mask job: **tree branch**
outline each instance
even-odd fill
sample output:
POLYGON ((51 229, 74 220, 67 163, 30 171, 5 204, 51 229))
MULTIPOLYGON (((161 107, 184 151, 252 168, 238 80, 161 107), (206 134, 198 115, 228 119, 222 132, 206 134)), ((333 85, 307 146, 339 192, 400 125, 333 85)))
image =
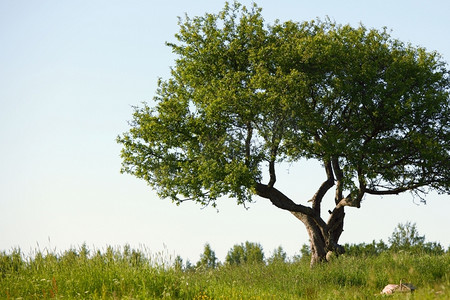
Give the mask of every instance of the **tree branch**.
POLYGON ((312 207, 315 212, 319 214, 320 214, 321 204, 321 202, 324 196, 327 192, 334 184, 334 179, 332 167, 330 161, 325 161, 324 164, 325 169, 327 176, 327 180, 323 182, 315 194, 312 199, 312 207))
POLYGON ((298 212, 310 216, 316 216, 316 214, 312 208, 298 204, 294 203, 291 199, 286 196, 274 187, 269 187, 268 185, 257 183, 255 187, 256 194, 259 196, 270 200, 272 204, 281 209, 287 210, 293 212, 298 212))
POLYGON ((391 189, 383 190, 370 189, 366 189, 366 193, 374 195, 397 195, 403 192, 419 188, 426 185, 430 183, 419 183, 413 185, 400 187, 391 189))
POLYGON ((367 190, 366 185, 365 179, 360 169, 359 168, 358 173, 359 188, 357 191, 355 196, 355 191, 349 193, 349 195, 338 202, 335 209, 338 209, 345 206, 349 206, 353 207, 360 208, 360 204, 363 197, 367 190))
POLYGON ((272 136, 271 143, 270 158, 269 165, 269 169, 270 179, 268 185, 269 187, 273 187, 276 181, 275 165, 275 161, 277 156, 279 144, 280 143, 276 141, 276 136, 275 132, 276 130, 274 128, 274 132, 272 136))
POLYGON ((268 185, 269 188, 273 187, 276 181, 275 164, 275 159, 273 158, 272 157, 269 163, 269 169, 270 179, 268 185))
POLYGON ((337 157, 333 157, 332 159, 332 163, 334 174, 336 177, 337 182, 336 185, 335 202, 336 204, 340 202, 338 201, 341 201, 343 197, 343 173, 339 165, 339 162, 337 157))
POLYGON ((355 198, 351 193, 346 197, 341 200, 336 206, 336 210, 342 207, 347 206, 353 207, 360 208, 360 203, 362 199, 364 193, 362 193, 359 191, 355 198))
POLYGON ((251 146, 251 142, 253 131, 253 129, 250 121, 247 124, 247 134, 245 142, 245 163, 248 167, 249 166, 250 160, 251 150, 250 152, 251 146))

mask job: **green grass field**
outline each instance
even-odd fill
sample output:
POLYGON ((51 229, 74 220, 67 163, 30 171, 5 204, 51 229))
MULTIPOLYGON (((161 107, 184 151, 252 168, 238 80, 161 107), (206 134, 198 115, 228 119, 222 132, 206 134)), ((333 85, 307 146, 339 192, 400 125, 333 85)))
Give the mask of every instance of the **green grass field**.
POLYGON ((18 250, 0 253, 0 299, 200 299, 376 299, 388 297, 392 299, 450 299, 450 253, 435 255, 405 252, 395 253, 387 251, 379 255, 359 256, 344 255, 330 262, 310 269, 308 258, 298 259, 294 262, 282 262, 233 265, 221 265, 214 269, 196 268, 187 269, 173 266, 173 259, 163 254, 154 255, 145 250, 134 250, 129 247, 117 248, 109 248, 105 251, 90 251, 84 245, 77 250, 71 250, 60 254, 36 252, 31 258, 27 258, 18 250), (387 283, 397 283, 402 279, 412 283, 418 288, 413 294, 401 294, 390 296, 383 296, 379 293, 387 283))

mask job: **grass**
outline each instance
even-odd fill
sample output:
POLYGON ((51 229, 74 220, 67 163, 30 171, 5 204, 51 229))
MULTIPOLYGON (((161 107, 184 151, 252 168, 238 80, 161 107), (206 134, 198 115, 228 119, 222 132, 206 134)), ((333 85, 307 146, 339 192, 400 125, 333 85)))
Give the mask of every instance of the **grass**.
POLYGON ((450 299, 450 254, 434 255, 403 252, 399 253, 386 252, 376 256, 342 256, 329 263, 310 269, 308 259, 301 259, 291 263, 278 262, 270 264, 264 263, 233 266, 223 265, 213 269, 184 269, 172 267, 171 258, 163 254, 153 255, 146 250, 133 250, 127 247, 116 249, 109 247, 103 252, 97 251, 91 252, 84 246, 77 250, 73 249, 60 254, 36 252, 32 258, 26 258, 19 249, 0 254, 0 299, 198 299, 375 299, 387 297, 378 294, 387 283, 397 283, 403 278, 417 286, 417 291, 413 294, 389 296, 393 299, 450 299))

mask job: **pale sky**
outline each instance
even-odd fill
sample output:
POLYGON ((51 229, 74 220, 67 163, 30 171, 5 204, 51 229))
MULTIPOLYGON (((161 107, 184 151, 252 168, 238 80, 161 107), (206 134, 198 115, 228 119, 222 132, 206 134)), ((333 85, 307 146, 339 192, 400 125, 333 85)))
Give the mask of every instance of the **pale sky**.
MULTIPOLYGON (((164 41, 174 41, 174 34, 178 31, 177 16, 192 16, 218 12, 224 5, 224 1, 206 0, 122 1, 0 0, 0 251, 8 251, 19 246, 24 253, 48 249, 60 252, 86 243, 89 248, 103 250, 107 245, 122 246, 126 244, 154 252, 163 251, 197 261, 205 243, 209 242, 221 262, 232 245, 248 241, 261 243, 267 256, 280 245, 291 255, 298 253, 302 245, 309 242, 303 225, 288 212, 277 209, 264 199, 255 197, 256 202, 247 209, 236 205, 234 200, 225 198, 218 203, 219 211, 187 203, 177 206, 166 200, 158 199, 154 191, 142 181, 131 176, 120 174, 120 145, 115 143, 116 136, 128 129, 127 121, 131 120, 132 106, 153 99, 158 77, 167 78, 174 58, 164 41)), ((311 1, 257 1, 267 22, 272 23, 274 19, 304 21, 328 16, 338 23, 363 24, 370 28, 387 27, 397 39, 440 52, 446 61, 450 61, 450 1, 442 0, 311 1)), ((344 231, 340 243, 358 243, 381 239, 386 242, 398 223, 415 222, 420 233, 425 235, 428 241, 437 241, 447 248, 450 244, 450 200, 448 195, 429 194, 426 205, 416 205, 410 193, 399 196, 366 197, 360 209, 347 208, 344 231)), ((303 203, 312 196, 323 179, 323 170, 313 161, 297 165, 280 167, 277 184, 280 189, 296 201, 303 203)), ((248 6, 251 1, 241 1, 248 6)), ((331 203, 324 210, 332 209, 331 203)))

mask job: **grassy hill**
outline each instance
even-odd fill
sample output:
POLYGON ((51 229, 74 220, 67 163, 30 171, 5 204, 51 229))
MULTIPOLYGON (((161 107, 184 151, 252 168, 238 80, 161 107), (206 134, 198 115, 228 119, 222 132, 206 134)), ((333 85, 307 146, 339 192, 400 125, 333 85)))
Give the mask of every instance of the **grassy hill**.
MULTIPOLYGON (((219 264, 212 269, 201 265, 185 267, 174 259, 163 255, 154 255, 141 250, 134 250, 127 246, 117 249, 110 247, 105 251, 91 251, 83 246, 76 250, 70 250, 60 254, 36 252, 34 256, 26 258, 19 249, 0 254, 0 298, 5 299, 149 299, 376 299, 386 297, 379 295, 384 286, 389 283, 397 283, 401 280, 413 283, 417 288, 413 295, 414 299, 450 299, 450 253, 430 254, 418 251, 385 251, 379 254, 361 255, 347 254, 311 269, 307 256, 286 261, 269 260, 257 263, 244 263, 237 265, 219 264)), ((411 295, 392 295, 391 299, 408 299, 411 295)))

